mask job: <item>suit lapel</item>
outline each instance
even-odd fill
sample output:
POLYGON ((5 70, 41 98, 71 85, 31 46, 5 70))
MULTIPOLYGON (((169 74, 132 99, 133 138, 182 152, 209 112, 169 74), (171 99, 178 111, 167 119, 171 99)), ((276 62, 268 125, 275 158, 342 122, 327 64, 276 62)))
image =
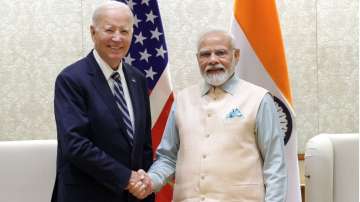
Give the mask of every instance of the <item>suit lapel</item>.
POLYGON ((124 124, 122 119, 122 115, 116 103, 111 90, 106 79, 94 57, 93 56, 92 51, 87 57, 89 64, 91 67, 89 73, 90 74, 92 78, 92 82, 95 88, 98 92, 103 101, 109 109, 112 115, 115 119, 116 123, 120 124, 121 128, 121 133, 127 140, 130 145, 130 140, 129 138, 126 134, 126 132, 124 124))

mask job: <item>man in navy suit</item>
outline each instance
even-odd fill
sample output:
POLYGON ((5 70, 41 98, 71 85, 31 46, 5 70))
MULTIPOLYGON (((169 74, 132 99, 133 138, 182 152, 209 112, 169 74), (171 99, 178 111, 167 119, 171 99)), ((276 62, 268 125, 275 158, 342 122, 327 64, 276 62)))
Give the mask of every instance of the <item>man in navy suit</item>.
MULTIPOLYGON (((152 162, 151 127, 151 119, 146 79, 140 72, 133 67, 122 62, 130 47, 133 31, 133 14, 127 5, 116 1, 111 1, 100 5, 94 12, 90 28, 92 39, 94 43, 94 49, 84 58, 65 68, 56 78, 54 102, 58 141, 56 179, 51 202, 129 202, 138 200, 127 191, 131 183, 138 183, 144 177, 134 171, 141 169, 148 170, 152 162)), ((142 200, 149 202, 154 201, 154 195, 142 200)))

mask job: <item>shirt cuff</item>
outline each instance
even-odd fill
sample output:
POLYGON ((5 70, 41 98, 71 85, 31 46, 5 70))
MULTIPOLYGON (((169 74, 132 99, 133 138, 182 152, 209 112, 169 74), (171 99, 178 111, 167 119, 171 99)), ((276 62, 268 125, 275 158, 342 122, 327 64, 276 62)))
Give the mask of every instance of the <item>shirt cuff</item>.
POLYGON ((163 187, 163 183, 162 183, 160 178, 154 173, 149 172, 148 174, 152 181, 153 185, 153 187, 152 187, 154 192, 159 192, 162 187, 163 187))

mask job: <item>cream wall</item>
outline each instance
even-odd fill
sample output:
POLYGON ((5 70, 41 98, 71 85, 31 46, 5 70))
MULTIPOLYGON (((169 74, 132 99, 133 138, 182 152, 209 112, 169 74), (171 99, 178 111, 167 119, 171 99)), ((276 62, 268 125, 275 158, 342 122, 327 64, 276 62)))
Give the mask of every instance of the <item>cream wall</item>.
MULTIPOLYGON (((91 12, 95 5, 104 0, 0 0, 0 37, 1 41, 0 56, 0 140, 41 139, 52 139, 57 137, 53 114, 53 90, 55 77, 64 67, 88 53, 92 46, 88 30, 91 12)), ((313 136, 321 132, 335 133, 358 132, 358 35, 358 0, 277 0, 293 93, 294 105, 297 114, 296 123, 299 152, 303 152, 306 141, 313 136)), ((195 45, 198 34, 208 29, 214 28, 229 29, 230 23, 232 0, 158 0, 162 17, 169 53, 169 63, 175 91, 182 89, 200 79, 195 59, 195 45)))

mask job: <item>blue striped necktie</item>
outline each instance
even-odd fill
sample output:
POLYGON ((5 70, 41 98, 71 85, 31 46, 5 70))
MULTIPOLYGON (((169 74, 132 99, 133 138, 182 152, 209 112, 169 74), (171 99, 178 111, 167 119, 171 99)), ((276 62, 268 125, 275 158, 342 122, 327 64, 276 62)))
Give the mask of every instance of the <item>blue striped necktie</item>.
POLYGON ((120 78, 120 74, 118 72, 114 72, 111 76, 111 78, 115 81, 114 84, 114 95, 116 103, 121 111, 123 120, 126 127, 126 130, 127 134, 131 139, 132 141, 134 132, 132 125, 130 117, 123 90, 122 85, 120 78))

